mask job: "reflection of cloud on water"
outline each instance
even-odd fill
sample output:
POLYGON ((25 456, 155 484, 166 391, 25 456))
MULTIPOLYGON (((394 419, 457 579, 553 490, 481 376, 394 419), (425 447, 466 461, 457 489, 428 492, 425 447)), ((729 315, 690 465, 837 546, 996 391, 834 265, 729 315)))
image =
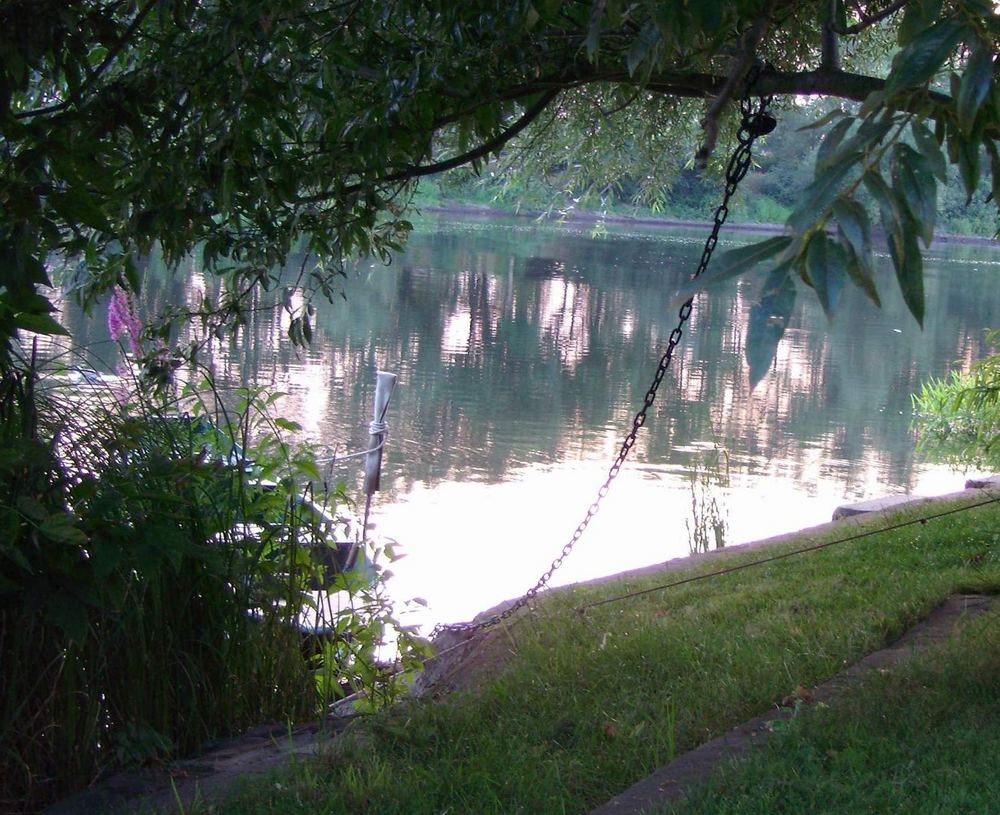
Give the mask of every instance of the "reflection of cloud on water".
POLYGON ((465 308, 460 308, 450 314, 446 318, 442 332, 441 349, 443 357, 451 357, 468 353, 473 333, 473 324, 471 311, 465 308))
POLYGON ((589 350, 589 323, 590 319, 589 294, 587 287, 562 278, 556 278, 539 282, 539 307, 537 323, 542 337, 549 341, 556 349, 563 367, 572 371, 589 350))

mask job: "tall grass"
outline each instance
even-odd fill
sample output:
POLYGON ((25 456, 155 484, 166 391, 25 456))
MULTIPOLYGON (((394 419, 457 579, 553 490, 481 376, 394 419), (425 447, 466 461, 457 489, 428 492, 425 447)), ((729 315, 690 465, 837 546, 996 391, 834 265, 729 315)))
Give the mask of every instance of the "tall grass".
POLYGON ((328 522, 302 511, 301 486, 316 470, 310 459, 276 435, 292 425, 267 419, 273 400, 247 390, 227 409, 214 393, 188 389, 181 404, 134 398, 124 408, 104 391, 54 386, 32 360, 22 360, 0 372, 0 720, 0 812, 30 812, 120 766, 159 760, 264 721, 285 721, 315 715, 330 696, 380 679, 373 653, 389 613, 380 591, 355 574, 339 571, 330 578, 349 598, 345 608, 329 610, 325 623, 334 633, 316 656, 303 654, 299 615, 321 573, 312 552, 327 545, 328 522))

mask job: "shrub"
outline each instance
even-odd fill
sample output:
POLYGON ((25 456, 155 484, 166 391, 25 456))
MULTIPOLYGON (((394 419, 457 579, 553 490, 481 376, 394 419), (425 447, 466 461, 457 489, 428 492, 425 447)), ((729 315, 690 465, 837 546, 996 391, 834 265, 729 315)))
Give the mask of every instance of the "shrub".
MULTIPOLYGON (((923 385, 919 394, 914 397, 914 424, 918 434, 918 450, 931 459, 964 467, 997 468, 1000 463, 1000 354, 992 354, 972 365, 968 373, 952 372, 946 379, 932 379, 923 385)), ((1000 330, 987 333, 987 343, 995 349, 1000 345, 1000 330)))
MULTIPOLYGON (((121 405, 106 388, 67 388, 32 360, 20 360, 0 372, 0 658, 4 679, 0 702, 0 811, 30 811, 119 767, 194 751, 208 739, 234 734, 261 721, 286 721, 316 715, 331 697, 365 687, 378 699, 391 692, 374 657, 385 627, 393 624, 379 575, 324 568, 337 557, 313 558, 328 545, 331 525, 347 530, 350 516, 334 507, 319 512, 307 485, 318 473, 310 458, 280 437, 293 424, 268 418, 275 397, 243 389, 228 408, 212 389, 187 389, 176 404, 142 395, 121 405), (303 653, 302 614, 309 607, 328 636, 310 653, 303 653), (326 578, 338 601, 318 608, 313 587, 326 578)), ((416 644, 404 632, 402 651, 412 657, 416 644)), ((330 497, 346 500, 342 487, 330 497)))

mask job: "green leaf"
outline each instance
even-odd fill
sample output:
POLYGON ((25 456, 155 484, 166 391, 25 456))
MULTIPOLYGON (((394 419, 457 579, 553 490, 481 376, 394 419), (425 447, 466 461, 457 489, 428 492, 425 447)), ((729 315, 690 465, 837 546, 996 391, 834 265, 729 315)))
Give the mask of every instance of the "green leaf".
POLYGON ((53 318, 49 315, 29 312, 19 312, 14 318, 14 324, 16 328, 25 330, 44 335, 70 336, 69 332, 53 318))
POLYGON ((585 48, 588 59, 594 61, 598 53, 606 0, 592 0, 590 16, 585 43, 585 48))
POLYGON ((985 145, 990 161, 992 183, 991 184, 991 191, 987 197, 987 201, 1000 201, 1000 155, 995 144, 991 141, 987 141, 985 145))
POLYGON ((916 231, 911 229, 905 231, 901 242, 899 256, 894 253, 890 243, 890 253, 893 259, 897 278, 905 304, 922 328, 925 306, 922 255, 917 242, 916 231))
POLYGON ((923 157, 907 144, 899 143, 893 147, 891 161, 893 188, 897 198, 903 201, 915 225, 919 227, 925 246, 929 246, 933 238, 934 228, 937 209, 936 190, 936 183, 928 164, 923 157))
POLYGON ((86 545, 88 538, 86 534, 76 526, 76 520, 73 516, 66 513, 57 513, 48 516, 38 526, 39 532, 50 540, 62 543, 78 545, 86 545))
POLYGON ((718 255, 706 272, 683 285, 674 296, 671 302, 673 308, 681 305, 699 291, 713 287, 723 281, 736 276, 750 269, 755 265, 784 251, 793 242, 790 236, 776 236, 757 243, 728 250, 718 255))
POLYGON ((917 148, 926 160, 932 172, 943 183, 947 183, 947 163, 943 152, 933 133, 921 121, 913 120, 911 124, 911 130, 917 148))
POLYGON ((865 185, 879 203, 882 225, 885 232, 891 258, 905 304, 921 326, 924 314, 924 297, 922 256, 917 240, 917 229, 909 220, 905 210, 896 199, 893 191, 880 176, 870 171, 864 178, 865 185))
POLYGON ((124 260, 124 274, 130 290, 135 294, 139 294, 141 290, 141 279, 135 264, 131 255, 127 255, 124 260))
POLYGON ((866 188, 875 200, 879 208, 882 224, 888 240, 901 232, 903 220, 902 213, 890 187, 876 171, 870 169, 863 178, 863 182, 866 188))
POLYGON ((841 157, 837 162, 823 168, 821 172, 806 188, 803 192, 798 206, 789 217, 787 223, 795 232, 804 232, 822 224, 833 202, 843 190, 852 182, 858 155, 850 153, 841 157))
POLYGON ((299 423, 280 417, 274 418, 274 423, 278 428, 290 432, 299 432, 302 428, 299 423))
POLYGON ((296 458, 295 463, 299 473, 312 480, 318 482, 322 480, 322 476, 315 460, 310 457, 303 456, 296 458))
POLYGON ((71 188, 63 192, 53 193, 50 197, 50 203, 59 215, 68 223, 75 226, 83 224, 97 230, 107 232, 111 231, 111 227, 104 213, 100 208, 95 199, 79 188, 71 188))
POLYGON ((835 119, 842 117, 846 115, 841 108, 835 108, 828 112, 817 120, 797 129, 797 132, 807 131, 824 127, 835 119))
POLYGON ((910 220, 905 209, 897 200, 893 191, 880 176, 870 171, 864 178, 866 187, 879 203, 882 225, 885 232, 890 254, 904 301, 918 323, 922 325, 925 304, 924 299, 922 257, 917 240, 917 229, 910 220))
POLYGON ((771 367, 779 343, 790 319, 796 296, 796 287, 786 264, 770 272, 763 286, 760 301, 751 308, 745 345, 745 354, 748 365, 751 390, 761 381, 771 367))
POLYGON ((966 205, 970 203, 979 183, 981 169, 980 164, 980 142, 963 138, 953 131, 949 144, 956 148, 957 157, 960 175, 967 194, 966 205))
POLYGON ((875 90, 869 93, 863 101, 857 112, 858 116, 863 117, 869 116, 885 104, 886 98, 886 94, 884 88, 879 90, 875 90))
POLYGON ((956 111, 960 129, 967 136, 971 133, 979 110, 991 87, 993 80, 993 50, 988 44, 977 38, 962 75, 958 94, 956 100, 956 111))
POLYGON ((649 19, 643 27, 626 56, 626 66, 630 76, 634 76, 638 68, 646 58, 649 53, 660 42, 661 34, 653 21, 649 19))
POLYGON ((30 520, 36 522, 44 522, 49 516, 49 510, 37 500, 29 496, 22 495, 17 498, 15 504, 17 511, 30 520))
POLYGON ((922 31, 899 52, 893 60, 892 67, 885 84, 885 92, 889 97, 904 90, 922 85, 931 80, 967 33, 965 26, 957 20, 945 19, 938 22, 922 31))
POLYGON ((824 135, 816 154, 815 166, 817 172, 824 168, 835 156, 835 152, 856 120, 852 117, 847 117, 842 119, 824 135))
POLYGON ((851 245, 847 245, 843 248, 847 255, 847 262, 846 271, 851 281, 861 289, 877 307, 881 307, 881 302, 876 288, 870 256, 866 257, 859 257, 851 245))
POLYGON ((906 5, 902 21, 897 32, 897 41, 900 46, 905 46, 930 25, 939 15, 942 4, 941 0, 910 0, 906 5))
POLYGON ((825 233, 821 232, 813 236, 807 248, 805 268, 828 320, 832 318, 838 304, 846 276, 847 256, 842 246, 825 233))
POLYGON ((871 226, 866 209, 853 199, 838 198, 833 205, 833 216, 837 221, 841 232, 859 259, 866 259, 871 257, 871 226))

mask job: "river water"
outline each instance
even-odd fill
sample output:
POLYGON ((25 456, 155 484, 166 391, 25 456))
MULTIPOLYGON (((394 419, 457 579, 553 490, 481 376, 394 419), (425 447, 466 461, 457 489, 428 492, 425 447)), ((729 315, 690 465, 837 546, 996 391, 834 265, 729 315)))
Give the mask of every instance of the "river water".
MULTIPOLYGON (((560 551, 595 496, 648 387, 676 318, 671 294, 695 267, 706 232, 611 226, 595 237, 592 225, 443 216, 421 219, 407 249, 390 266, 364 261, 344 281, 345 300, 319 303, 313 345, 305 352, 290 348, 280 314, 261 311, 237 341, 217 342, 206 355, 220 380, 233 384, 253 379, 286 392, 278 411, 303 425, 303 436, 320 450, 356 450, 366 446, 376 369, 393 371, 400 379, 388 413, 389 439, 373 517, 379 535, 395 540, 405 557, 392 565, 393 597, 426 599, 406 621, 426 623, 464 619, 529 587, 560 551)), ((906 311, 884 258, 878 282, 884 306, 880 311, 852 288, 832 322, 803 291, 771 372, 751 391, 742 349, 747 318, 762 280, 753 274, 697 301, 693 316, 630 459, 590 527, 551 582, 555 586, 689 554, 696 514, 705 522, 712 507, 728 545, 827 521, 837 505, 893 493, 933 494, 961 488, 963 476, 916 459, 910 426, 911 396, 929 376, 966 366, 986 352, 983 330, 1000 326, 1000 251, 993 248, 943 245, 927 253, 927 317, 922 331, 906 311)), ((148 273, 142 309, 218 297, 218 286, 191 267, 170 279, 148 273)), ((66 313, 75 336, 99 351, 107 339, 103 321, 66 313)), ((333 475, 357 483, 357 468, 344 468, 333 475)))

